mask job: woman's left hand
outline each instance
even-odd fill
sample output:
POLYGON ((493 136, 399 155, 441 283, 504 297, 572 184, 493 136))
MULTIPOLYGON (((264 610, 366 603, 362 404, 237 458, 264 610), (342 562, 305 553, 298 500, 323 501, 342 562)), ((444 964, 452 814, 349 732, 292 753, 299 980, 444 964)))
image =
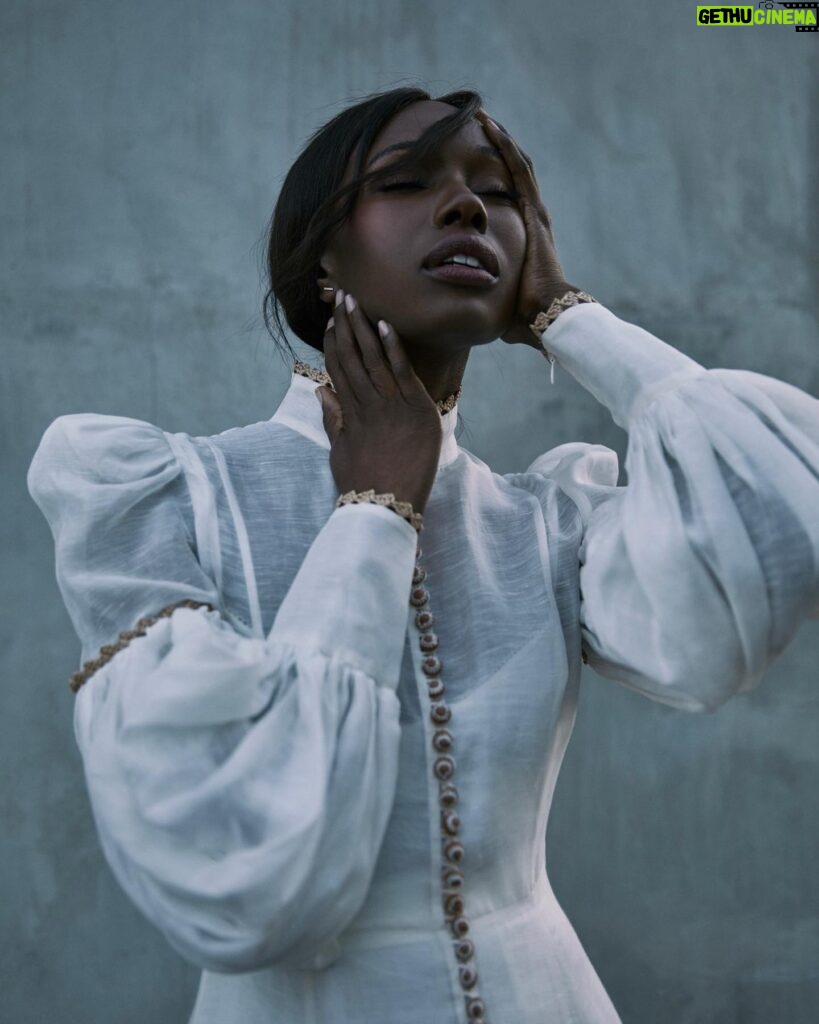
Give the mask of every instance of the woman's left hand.
POLYGON ((527 246, 521 273, 515 323, 500 336, 504 342, 529 344, 542 352, 544 347, 528 326, 540 312, 547 310, 553 299, 576 287, 567 282, 557 254, 549 215, 542 201, 531 158, 521 150, 508 133, 489 118, 481 109, 476 116, 490 140, 500 151, 511 174, 526 228, 527 246))

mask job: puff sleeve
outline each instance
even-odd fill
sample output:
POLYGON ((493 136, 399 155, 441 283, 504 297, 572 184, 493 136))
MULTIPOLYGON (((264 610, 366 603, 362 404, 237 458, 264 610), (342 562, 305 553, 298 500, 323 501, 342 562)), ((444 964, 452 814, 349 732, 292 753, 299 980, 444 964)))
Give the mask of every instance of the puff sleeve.
POLYGON ((643 329, 622 320, 600 304, 580 304, 562 313, 540 337, 557 362, 609 409, 615 422, 629 432, 626 459, 628 485, 618 487, 618 455, 606 446, 582 443, 563 444, 538 457, 527 470, 551 477, 576 504, 584 523, 579 559, 581 637, 586 660, 596 672, 663 703, 690 711, 713 710, 734 694, 752 689, 807 617, 819 617, 819 401, 798 388, 771 377, 745 370, 707 369, 643 329))
POLYGON ((106 859, 122 888, 179 953, 201 968, 229 973, 254 970, 278 961, 318 970, 338 957, 337 939, 365 899, 394 799, 400 735, 397 689, 417 536, 411 525, 386 507, 360 504, 335 509, 311 545, 266 637, 242 636, 219 615, 219 591, 197 559, 190 499, 183 473, 165 434, 154 425, 119 417, 81 415, 58 418, 47 430, 28 472, 29 490, 53 529, 59 586, 87 657, 138 619, 182 598, 208 602, 216 610, 183 608, 156 622, 93 674, 77 695, 74 724, 94 817, 106 859))

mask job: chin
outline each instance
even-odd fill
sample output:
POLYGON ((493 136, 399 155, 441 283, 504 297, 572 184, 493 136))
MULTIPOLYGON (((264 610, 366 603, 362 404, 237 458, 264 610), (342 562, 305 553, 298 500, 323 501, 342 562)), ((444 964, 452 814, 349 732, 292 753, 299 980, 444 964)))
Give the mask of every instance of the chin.
MULTIPOLYGON (((443 288, 431 294, 428 289, 418 290, 407 287, 403 292, 400 308, 393 308, 392 317, 383 302, 378 304, 386 311, 379 315, 393 325, 402 341, 415 348, 450 347, 456 350, 489 343, 499 337, 509 327, 509 297, 492 296, 492 301, 488 301, 488 291, 473 289, 452 290, 447 294, 443 288)), ((400 288, 390 294, 402 294, 400 288)))
POLYGON ((399 335, 408 347, 418 350, 449 350, 454 353, 490 343, 499 337, 499 332, 483 323, 470 326, 461 318, 459 322, 428 324, 404 334, 399 330, 399 335))

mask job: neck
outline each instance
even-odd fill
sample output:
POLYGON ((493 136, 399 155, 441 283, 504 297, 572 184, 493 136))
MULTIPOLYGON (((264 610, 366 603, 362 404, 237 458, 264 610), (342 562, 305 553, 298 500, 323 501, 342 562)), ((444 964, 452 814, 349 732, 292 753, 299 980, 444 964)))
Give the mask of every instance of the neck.
POLYGON ((457 354, 435 352, 428 349, 420 352, 405 346, 409 360, 416 374, 433 400, 439 402, 449 397, 460 387, 469 355, 469 349, 457 354))
MULTIPOLYGON (((437 403, 442 403, 447 399, 452 399, 460 388, 469 354, 469 350, 458 356, 441 356, 434 353, 415 353, 406 345, 407 355, 415 373, 421 381, 431 398, 437 403)), ((297 359, 294 370, 315 380, 330 380, 326 369, 316 370, 303 361, 297 359)))

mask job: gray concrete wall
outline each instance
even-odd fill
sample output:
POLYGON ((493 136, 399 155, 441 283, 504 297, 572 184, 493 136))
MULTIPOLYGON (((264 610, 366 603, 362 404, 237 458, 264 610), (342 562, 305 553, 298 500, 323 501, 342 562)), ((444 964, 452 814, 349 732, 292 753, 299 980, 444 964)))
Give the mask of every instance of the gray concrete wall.
MULTIPOLYGON (((360 93, 415 81, 437 93, 472 85, 532 155, 567 274, 613 308, 709 366, 743 367, 780 377, 819 396, 817 348, 817 122, 808 99, 817 92, 817 37, 787 28, 704 29, 695 25, 695 5, 523 2, 463 4, 354 0, 345 3, 143 2, 7 0, 0 6, 2 258, 2 511, 0 773, 1 1021, 6 1022, 185 1022, 199 974, 170 950, 119 891, 98 849, 73 736, 67 678, 79 652, 56 588, 48 529, 25 492, 24 472, 44 427, 61 412, 92 411, 129 415, 200 435, 271 415, 290 377, 261 328, 257 244, 286 170, 308 133, 360 93)), ((819 624, 808 622, 754 694, 735 699, 713 716, 691 716, 649 703, 586 670, 585 688, 551 823, 549 863, 555 887, 626 1024, 813 1024, 819 1012, 819 814, 819 624)), ((498 342, 473 354, 465 380, 461 442, 502 472, 522 469, 539 452, 572 438, 603 442, 625 455, 626 437, 597 403, 558 368, 555 387, 532 352, 498 342)))

